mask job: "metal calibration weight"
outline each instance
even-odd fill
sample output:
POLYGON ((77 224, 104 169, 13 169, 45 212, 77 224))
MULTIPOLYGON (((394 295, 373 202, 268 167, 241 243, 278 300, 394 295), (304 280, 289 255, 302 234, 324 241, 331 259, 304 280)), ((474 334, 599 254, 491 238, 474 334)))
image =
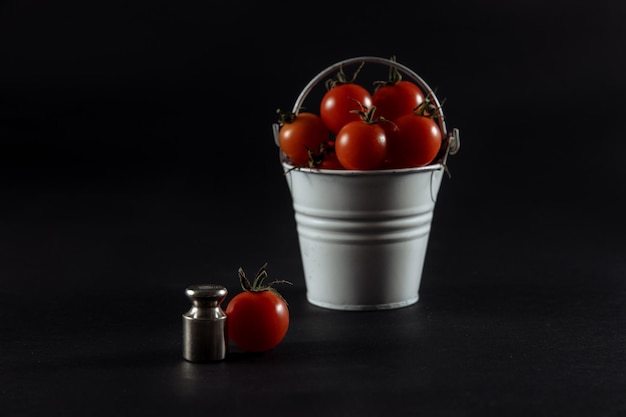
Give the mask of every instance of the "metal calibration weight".
POLYGON ((221 306, 228 293, 225 287, 213 284, 200 284, 187 287, 185 293, 192 302, 192 308, 182 315, 183 325, 183 358, 191 362, 201 362, 218 361, 225 358, 228 350, 227 317, 221 306))

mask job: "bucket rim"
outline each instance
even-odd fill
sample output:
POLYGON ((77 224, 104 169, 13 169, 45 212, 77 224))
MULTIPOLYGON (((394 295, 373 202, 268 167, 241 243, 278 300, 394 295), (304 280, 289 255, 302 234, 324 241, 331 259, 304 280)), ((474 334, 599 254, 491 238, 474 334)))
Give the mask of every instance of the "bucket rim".
POLYGON ((444 170, 445 168, 444 163, 433 163, 428 165, 417 167, 390 169, 368 170, 327 169, 304 167, 296 166, 284 161, 281 161, 285 174, 297 171, 316 175, 339 176, 345 177, 372 176, 381 176, 406 174, 444 170))

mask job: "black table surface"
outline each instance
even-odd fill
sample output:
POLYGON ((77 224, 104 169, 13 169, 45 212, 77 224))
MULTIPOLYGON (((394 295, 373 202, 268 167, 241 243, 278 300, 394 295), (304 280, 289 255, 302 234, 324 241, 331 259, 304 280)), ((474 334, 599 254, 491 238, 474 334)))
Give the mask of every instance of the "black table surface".
POLYGON ((626 63, 623 58, 624 10, 622 3, 559 5, 548 1, 508 7, 450 1, 424 5, 420 27, 423 42, 414 43, 416 28, 409 13, 375 33, 363 32, 362 22, 379 15, 379 9, 333 9, 351 19, 320 32, 319 22, 328 19, 328 9, 311 8, 307 25, 293 18, 293 9, 230 4, 232 14, 217 15, 210 4, 135 2, 106 6, 62 2, 63 8, 37 2, 5 2, 1 8, 0 123, 0 411, 3 416, 207 416, 211 415, 350 416, 410 415, 441 416, 626 416, 626 254, 624 142, 623 125, 626 63), (311 77, 331 62, 359 55, 392 56, 423 76, 444 97, 447 126, 461 129, 461 150, 450 158, 435 210, 417 305, 393 310, 362 312, 334 311, 308 303, 291 200, 270 131, 277 107, 287 108, 311 77), (286 338, 274 349, 262 354, 246 354, 233 345, 226 360, 205 364, 189 363, 182 358, 182 315, 190 306, 184 291, 190 284, 215 283, 228 287, 229 299, 238 292, 237 268, 254 271, 267 261, 270 276, 294 283, 280 288, 289 303, 291 322, 286 338), (255 37, 240 30, 244 15, 258 26, 255 37), (276 25, 257 19, 270 9, 276 25))
POLYGON ((623 227, 613 223, 619 213, 590 214, 589 207, 537 203, 465 204, 463 211, 457 205, 455 177, 445 178, 436 207, 418 304, 396 310, 363 312, 332 311, 308 304, 288 189, 280 172, 270 169, 273 183, 264 188, 232 187, 214 188, 173 181, 104 186, 88 182, 28 189, 7 187, 2 212, 0 400, 5 415, 162 415, 250 414, 275 410, 279 415, 380 415, 387 412, 435 415, 619 415, 626 410, 624 271, 623 227), (291 325, 283 343, 265 354, 246 354, 233 345, 226 360, 206 365, 183 361, 181 316, 190 306, 183 289, 195 283, 219 283, 230 289, 226 303, 239 291, 236 269, 254 270, 267 261, 271 277, 293 281, 294 285, 280 288, 290 305, 291 325), (259 203, 269 195, 272 204, 259 203))

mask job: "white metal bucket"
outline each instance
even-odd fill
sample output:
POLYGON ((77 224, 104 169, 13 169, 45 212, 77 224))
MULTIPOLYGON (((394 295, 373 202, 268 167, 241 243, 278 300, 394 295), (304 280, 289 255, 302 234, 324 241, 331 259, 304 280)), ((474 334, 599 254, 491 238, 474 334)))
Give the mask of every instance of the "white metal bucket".
POLYGON ((394 171, 340 171, 305 169, 291 170, 291 166, 284 164, 287 180, 292 197, 307 291, 307 301, 319 306, 333 309, 356 310, 387 309, 406 306, 417 302, 419 288, 436 198, 444 171, 441 165, 394 171))
MULTIPOLYGON (((458 150, 458 129, 448 135, 442 117, 439 121, 444 137, 445 150, 438 162, 423 167, 391 170, 363 171, 296 168, 289 164, 281 153, 281 161, 292 198, 308 300, 313 305, 336 310, 375 310, 401 308, 417 303, 435 203, 445 171, 444 166, 447 155, 458 150)), ((305 89, 294 106, 294 113, 298 112, 305 96, 315 83, 342 65, 366 61, 396 65, 410 75, 425 91, 434 95, 428 86, 412 71, 393 61, 380 58, 360 57, 340 62, 321 72, 305 89)))

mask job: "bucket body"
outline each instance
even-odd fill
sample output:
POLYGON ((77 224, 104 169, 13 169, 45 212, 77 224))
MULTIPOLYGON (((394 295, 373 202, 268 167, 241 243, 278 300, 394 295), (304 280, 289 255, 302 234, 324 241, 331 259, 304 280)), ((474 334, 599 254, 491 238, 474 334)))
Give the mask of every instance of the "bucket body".
POLYGON ((443 165, 435 164, 423 167, 396 170, 368 171, 323 170, 293 167, 283 161, 285 175, 292 198, 308 300, 312 305, 337 310, 375 310, 401 308, 417 302, 435 203, 444 173, 443 165))

